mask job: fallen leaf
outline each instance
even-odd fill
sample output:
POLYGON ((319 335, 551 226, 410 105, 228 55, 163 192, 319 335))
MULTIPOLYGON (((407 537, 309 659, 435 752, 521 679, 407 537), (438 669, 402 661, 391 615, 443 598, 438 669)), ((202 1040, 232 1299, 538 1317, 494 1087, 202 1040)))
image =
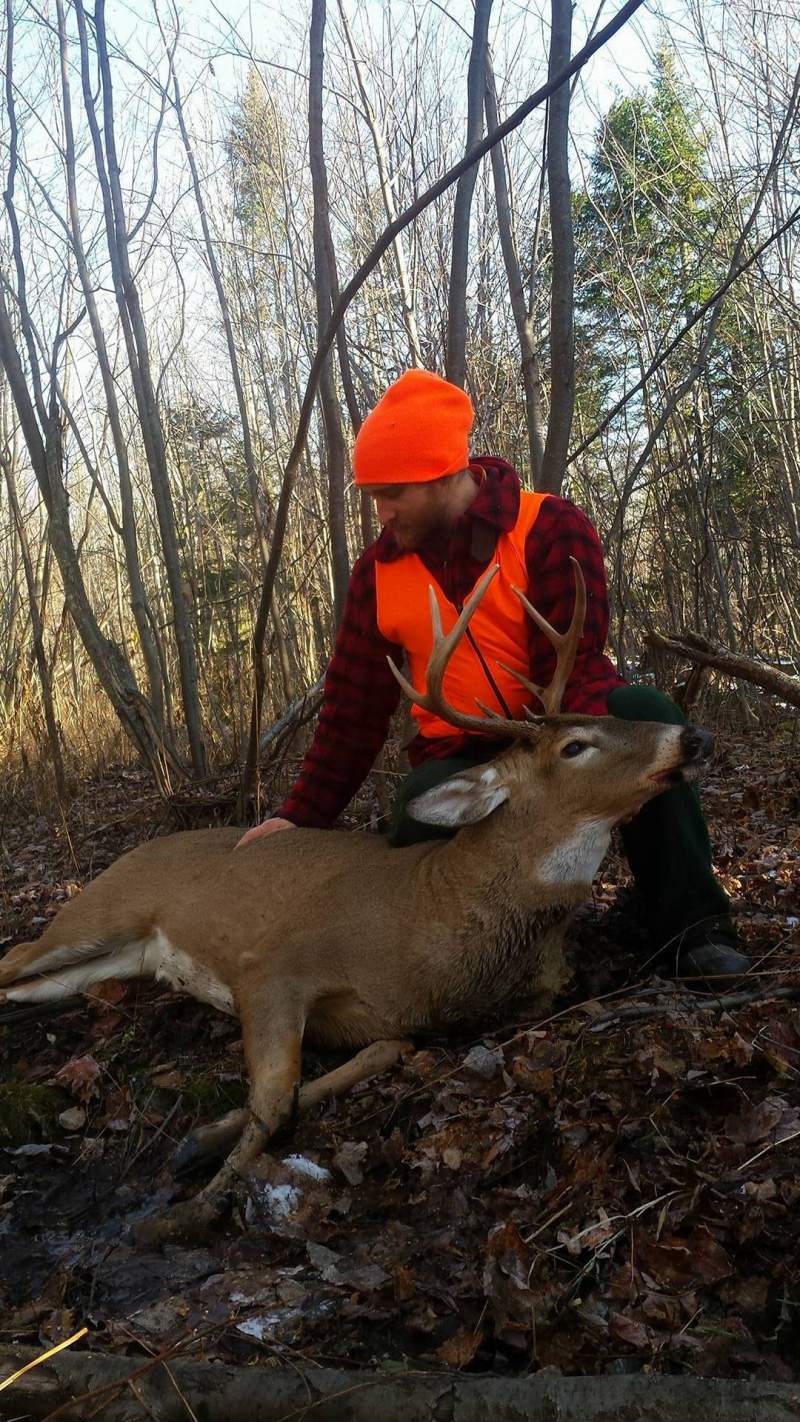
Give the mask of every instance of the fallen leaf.
POLYGON ((438 1357, 450 1367, 458 1369, 464 1368, 472 1362, 482 1343, 485 1335, 481 1332, 474 1332, 462 1327, 443 1344, 435 1350, 438 1357))
POLYGON ((88 1101, 93 1096, 99 1093, 98 1079, 102 1069, 93 1057, 87 1055, 70 1060, 56 1073, 55 1080, 58 1084, 63 1085, 82 1101, 88 1101))
POLYGON ((725 1251, 705 1227, 698 1227, 685 1237, 663 1234, 658 1242, 645 1236, 637 1241, 637 1261, 657 1281, 679 1288, 688 1287, 699 1279, 707 1284, 716 1282, 732 1273, 729 1257, 725 1251))
POLYGON ((118 1005, 125 998, 128 988, 127 983, 115 978, 108 978, 92 986, 87 995, 90 1007, 99 1008, 118 1005))
POLYGON ((623 1314, 612 1314, 609 1319, 609 1332, 610 1336, 637 1349, 642 1350, 652 1348, 652 1333, 644 1324, 623 1314))
POLYGON ((736 1143, 753 1144, 763 1141, 769 1137, 779 1141, 800 1127, 800 1109, 790 1106, 783 1097, 768 1097, 759 1104, 749 1104, 739 1113, 726 1119, 723 1129, 726 1136, 736 1143))
POLYGON ((334 1163, 351 1185, 360 1185, 365 1177, 362 1169, 368 1150, 367 1142, 347 1141, 342 1144, 334 1157, 334 1163))

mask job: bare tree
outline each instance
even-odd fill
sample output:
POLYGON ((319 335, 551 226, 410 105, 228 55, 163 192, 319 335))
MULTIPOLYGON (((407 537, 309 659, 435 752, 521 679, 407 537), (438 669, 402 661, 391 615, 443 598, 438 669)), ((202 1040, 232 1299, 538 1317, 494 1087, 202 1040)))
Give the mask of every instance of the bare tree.
MULTIPOLYGON (((309 99, 309 154, 314 200, 314 262, 318 339, 322 339, 332 308, 331 258, 332 244, 330 229, 328 188, 323 139, 323 79, 326 0, 312 0, 310 36, 309 99)), ((324 423, 327 460, 329 526, 332 558, 335 618, 338 623, 344 607, 349 573, 344 503, 344 479, 346 454, 335 384, 332 358, 328 355, 320 370, 319 391, 324 423)))
POLYGON ((163 680, 161 663, 152 627, 152 614, 142 576, 128 451, 107 344, 85 253, 77 194, 75 147, 68 65, 67 35, 63 0, 56 0, 61 88, 64 129, 64 159, 67 191, 69 232, 81 289, 91 327, 113 443, 120 488, 122 538, 125 550, 131 605, 147 670, 153 718, 162 736, 166 735, 163 717, 163 680))
MULTIPOLYGON (((504 144, 498 144, 491 149, 491 158, 498 229, 507 279, 510 301, 521 352, 521 364, 531 471, 535 487, 539 488, 544 450, 543 380, 534 335, 533 313, 527 299, 512 222, 504 144)), ((491 58, 487 54, 485 104, 487 127, 490 132, 498 127, 499 122, 494 74, 491 58)), ((536 254, 534 249, 530 261, 535 262, 536 254)))
POLYGON ((33 651, 41 688, 43 710, 50 754, 52 761, 57 794, 62 805, 66 804, 68 792, 60 735, 54 702, 51 670, 47 660, 44 637, 44 625, 32 553, 16 487, 14 449, 5 443, 0 448, 0 465, 3 471, 10 506, 12 511, 23 563, 31 620, 33 651))
POLYGON ((102 633, 88 597, 70 525, 68 493, 63 479, 63 442, 56 383, 59 354, 68 333, 59 329, 49 360, 46 385, 39 357, 39 343, 28 304, 28 286, 15 202, 15 187, 18 164, 18 134, 14 88, 14 22, 11 0, 6 0, 6 108, 10 131, 9 164, 4 200, 11 231, 16 284, 13 294, 27 362, 27 373, 17 346, 12 318, 6 300, 7 280, 0 280, 0 361, 8 381, 29 456, 48 515, 49 534, 62 577, 65 600, 99 680, 106 691, 123 726, 163 789, 167 783, 166 756, 151 708, 139 691, 134 675, 119 647, 102 633))
MULTIPOLYGON (((568 153, 571 86, 565 82, 551 96, 548 107, 547 162, 551 242, 550 395, 547 435, 538 486, 546 492, 560 493, 564 477, 575 400, 573 311, 574 299, 574 247, 568 153)), ((571 48, 572 0, 551 0, 551 32, 549 74, 551 78, 567 67, 571 48)))
MULTIPOLYGON (((488 61, 480 93, 487 133, 462 160, 461 103, 449 77, 476 41, 434 5, 411 12, 356 10, 340 0, 337 26, 316 28, 312 87, 298 29, 293 59, 260 36, 258 48, 219 16, 232 61, 245 65, 246 86, 233 117, 208 79, 221 41, 183 34, 170 3, 161 12, 162 49, 146 54, 153 32, 122 42, 82 8, 56 0, 51 24, 34 5, 16 5, 18 141, 7 122, 0 149, 17 178, 4 212, 6 339, 22 370, 13 398, 30 404, 14 470, 19 515, 0 477, 0 697, 4 730, 27 755, 42 740, 41 645, 61 744, 115 739, 121 682, 101 692, 74 588, 79 575, 99 636, 116 647, 130 678, 147 690, 132 738, 138 752, 173 767, 187 671, 175 630, 175 573, 168 566, 154 463, 171 502, 175 553, 204 741, 220 759, 239 754, 248 698, 248 639, 262 660, 258 713, 272 720, 317 677, 327 657, 350 554, 375 531, 344 494, 344 428, 355 430, 384 385, 409 363, 439 361, 452 291, 454 184, 487 153, 492 159, 471 199, 462 309, 469 376, 482 442, 528 466, 537 485, 562 488, 565 430, 577 429, 567 486, 595 520, 608 547, 614 597, 613 647, 634 668, 647 628, 686 624, 782 665, 800 630, 794 586, 800 576, 800 490, 796 411, 800 404, 796 303, 798 216, 791 146, 798 130, 787 24, 771 0, 756 26, 752 0, 719 12, 682 0, 683 52, 697 93, 685 123, 714 134, 695 173, 698 217, 671 201, 636 128, 629 173, 614 169, 635 213, 625 230, 595 193, 598 145, 579 136, 570 155, 577 192, 570 203, 563 113, 554 98, 541 165, 538 139, 502 140, 637 7, 630 4, 568 63, 569 35, 557 6, 552 27, 567 39, 545 85, 502 124, 488 61), (577 378, 574 417, 569 386, 569 263, 558 220, 575 212, 580 276, 575 302, 577 378), (335 417, 342 439, 342 470, 329 485, 328 426, 335 417), (90 101, 74 103, 71 46, 89 74, 90 101), (33 427, 52 466, 48 527, 33 427), (662 287, 646 232, 654 226, 667 242, 662 287), (323 406, 313 386, 336 341, 335 367, 323 406), (315 89, 314 178, 308 160, 310 87, 315 89), (552 273, 549 373, 544 329, 552 273), (587 245, 585 224, 592 211, 599 241, 587 245), (96 65, 104 49, 114 92, 96 65), (32 696, 19 668, 37 669, 32 696), (551 472, 541 474, 548 430, 551 472)), ((492 11, 501 103, 525 82, 532 17, 492 11)), ((685 162, 666 119, 658 125, 666 180, 685 162)), ((631 93, 633 115, 657 93, 658 52, 646 90, 631 93)))
MULTIPOLYGON (((340 18, 358 87, 364 115, 373 144, 386 222, 391 223, 397 218, 397 206, 390 171, 390 162, 383 125, 369 96, 363 65, 355 45, 343 0, 338 0, 340 18)), ((408 339, 411 364, 417 367, 423 365, 413 294, 403 245, 399 235, 391 245, 396 269, 404 325, 408 339)))
POLYGON ((197 662, 181 571, 173 502, 167 474, 165 446, 152 375, 147 334, 142 314, 138 288, 130 263, 130 239, 120 179, 120 169, 116 147, 112 76, 105 26, 105 0, 98 0, 94 14, 97 58, 100 78, 103 119, 102 135, 97 119, 89 69, 89 48, 83 0, 74 0, 79 30, 82 84, 86 114, 92 137, 98 178, 102 192, 106 232, 114 284, 158 520, 180 670, 182 699, 193 766, 197 774, 206 771, 206 757, 198 692, 197 662))
MULTIPOLYGON (((276 515, 275 535, 261 593, 253 637, 254 659, 254 691, 246 762, 244 766, 238 804, 239 813, 243 816, 256 775, 262 706, 266 679, 263 658, 263 646, 276 578, 283 547, 290 502, 305 446, 314 401, 321 372, 339 325, 352 299, 398 234, 465 172, 518 125, 588 61, 640 6, 643 0, 628 0, 612 20, 589 41, 564 70, 534 92, 490 135, 475 146, 471 153, 449 170, 390 224, 342 291, 313 358, 299 414, 296 435, 285 466, 276 515)), ((483 68, 480 93, 482 103, 483 68)))
MULTIPOLYGON (((451 382, 464 386, 466 373, 467 316, 466 296, 472 199, 477 175, 477 164, 473 164, 462 173, 457 182, 453 216, 452 251, 448 297, 446 375, 451 382)), ((465 156, 469 157, 474 152, 483 132, 484 91, 488 42, 488 30, 492 0, 476 0, 467 85, 467 130, 465 156)))

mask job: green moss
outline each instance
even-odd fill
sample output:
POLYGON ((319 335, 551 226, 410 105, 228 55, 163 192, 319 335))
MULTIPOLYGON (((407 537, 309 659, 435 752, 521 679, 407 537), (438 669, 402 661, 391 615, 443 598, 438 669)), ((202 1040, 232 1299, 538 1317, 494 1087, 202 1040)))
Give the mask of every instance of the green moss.
POLYGON ((212 1072, 205 1072, 192 1076, 180 1073, 180 1086, 160 1086, 153 1088, 146 1073, 134 1082, 136 1099, 139 1105, 165 1112, 171 1108, 177 1096, 181 1096, 183 1108, 190 1110, 195 1109, 204 1118, 213 1119, 246 1104, 248 1092, 245 1082, 234 1080, 221 1080, 212 1072))
POLYGON ((243 1106, 247 1099, 247 1087, 242 1081, 222 1081, 212 1073, 204 1073, 196 1076, 185 1078, 180 1091, 187 1103, 194 1105, 204 1114, 212 1118, 243 1106))
POLYGON ((0 1143, 13 1146, 46 1140, 59 1133, 57 1116, 70 1104, 70 1099, 66 1093, 57 1087, 19 1083, 0 1084, 0 1143))

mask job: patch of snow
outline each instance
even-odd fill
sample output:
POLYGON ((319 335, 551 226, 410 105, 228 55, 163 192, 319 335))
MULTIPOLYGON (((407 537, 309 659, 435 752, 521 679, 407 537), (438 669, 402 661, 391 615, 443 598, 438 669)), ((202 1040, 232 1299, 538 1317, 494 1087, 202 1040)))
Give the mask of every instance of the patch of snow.
POLYGON ((268 1183, 259 1183, 258 1192, 265 1207, 275 1218, 284 1218, 293 1213, 299 1206, 303 1198, 302 1193, 297 1187, 287 1184, 274 1186, 268 1183))
POLYGON ((490 1080, 502 1068, 504 1060, 502 1049, 498 1047, 488 1048, 483 1043, 473 1047, 467 1054, 462 1063, 464 1069, 486 1080, 490 1080))
POLYGON ((297 1173, 318 1181, 327 1181, 331 1179, 331 1173, 324 1167, 301 1155, 290 1155, 283 1158, 283 1163, 289 1168, 297 1173))
POLYGON ((253 1317, 237 1324, 237 1331, 258 1341, 264 1341, 266 1336, 272 1336, 278 1327, 286 1323, 286 1316, 285 1312, 275 1312, 253 1317))

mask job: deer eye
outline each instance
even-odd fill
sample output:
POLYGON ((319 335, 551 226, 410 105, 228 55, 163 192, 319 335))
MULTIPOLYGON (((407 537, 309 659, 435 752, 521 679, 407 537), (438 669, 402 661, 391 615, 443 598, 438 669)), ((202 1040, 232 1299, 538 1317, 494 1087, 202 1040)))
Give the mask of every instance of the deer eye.
POLYGON ((561 751, 561 755, 566 758, 573 758, 582 754, 585 750, 589 748, 589 743, 581 740, 572 740, 563 747, 561 751))

